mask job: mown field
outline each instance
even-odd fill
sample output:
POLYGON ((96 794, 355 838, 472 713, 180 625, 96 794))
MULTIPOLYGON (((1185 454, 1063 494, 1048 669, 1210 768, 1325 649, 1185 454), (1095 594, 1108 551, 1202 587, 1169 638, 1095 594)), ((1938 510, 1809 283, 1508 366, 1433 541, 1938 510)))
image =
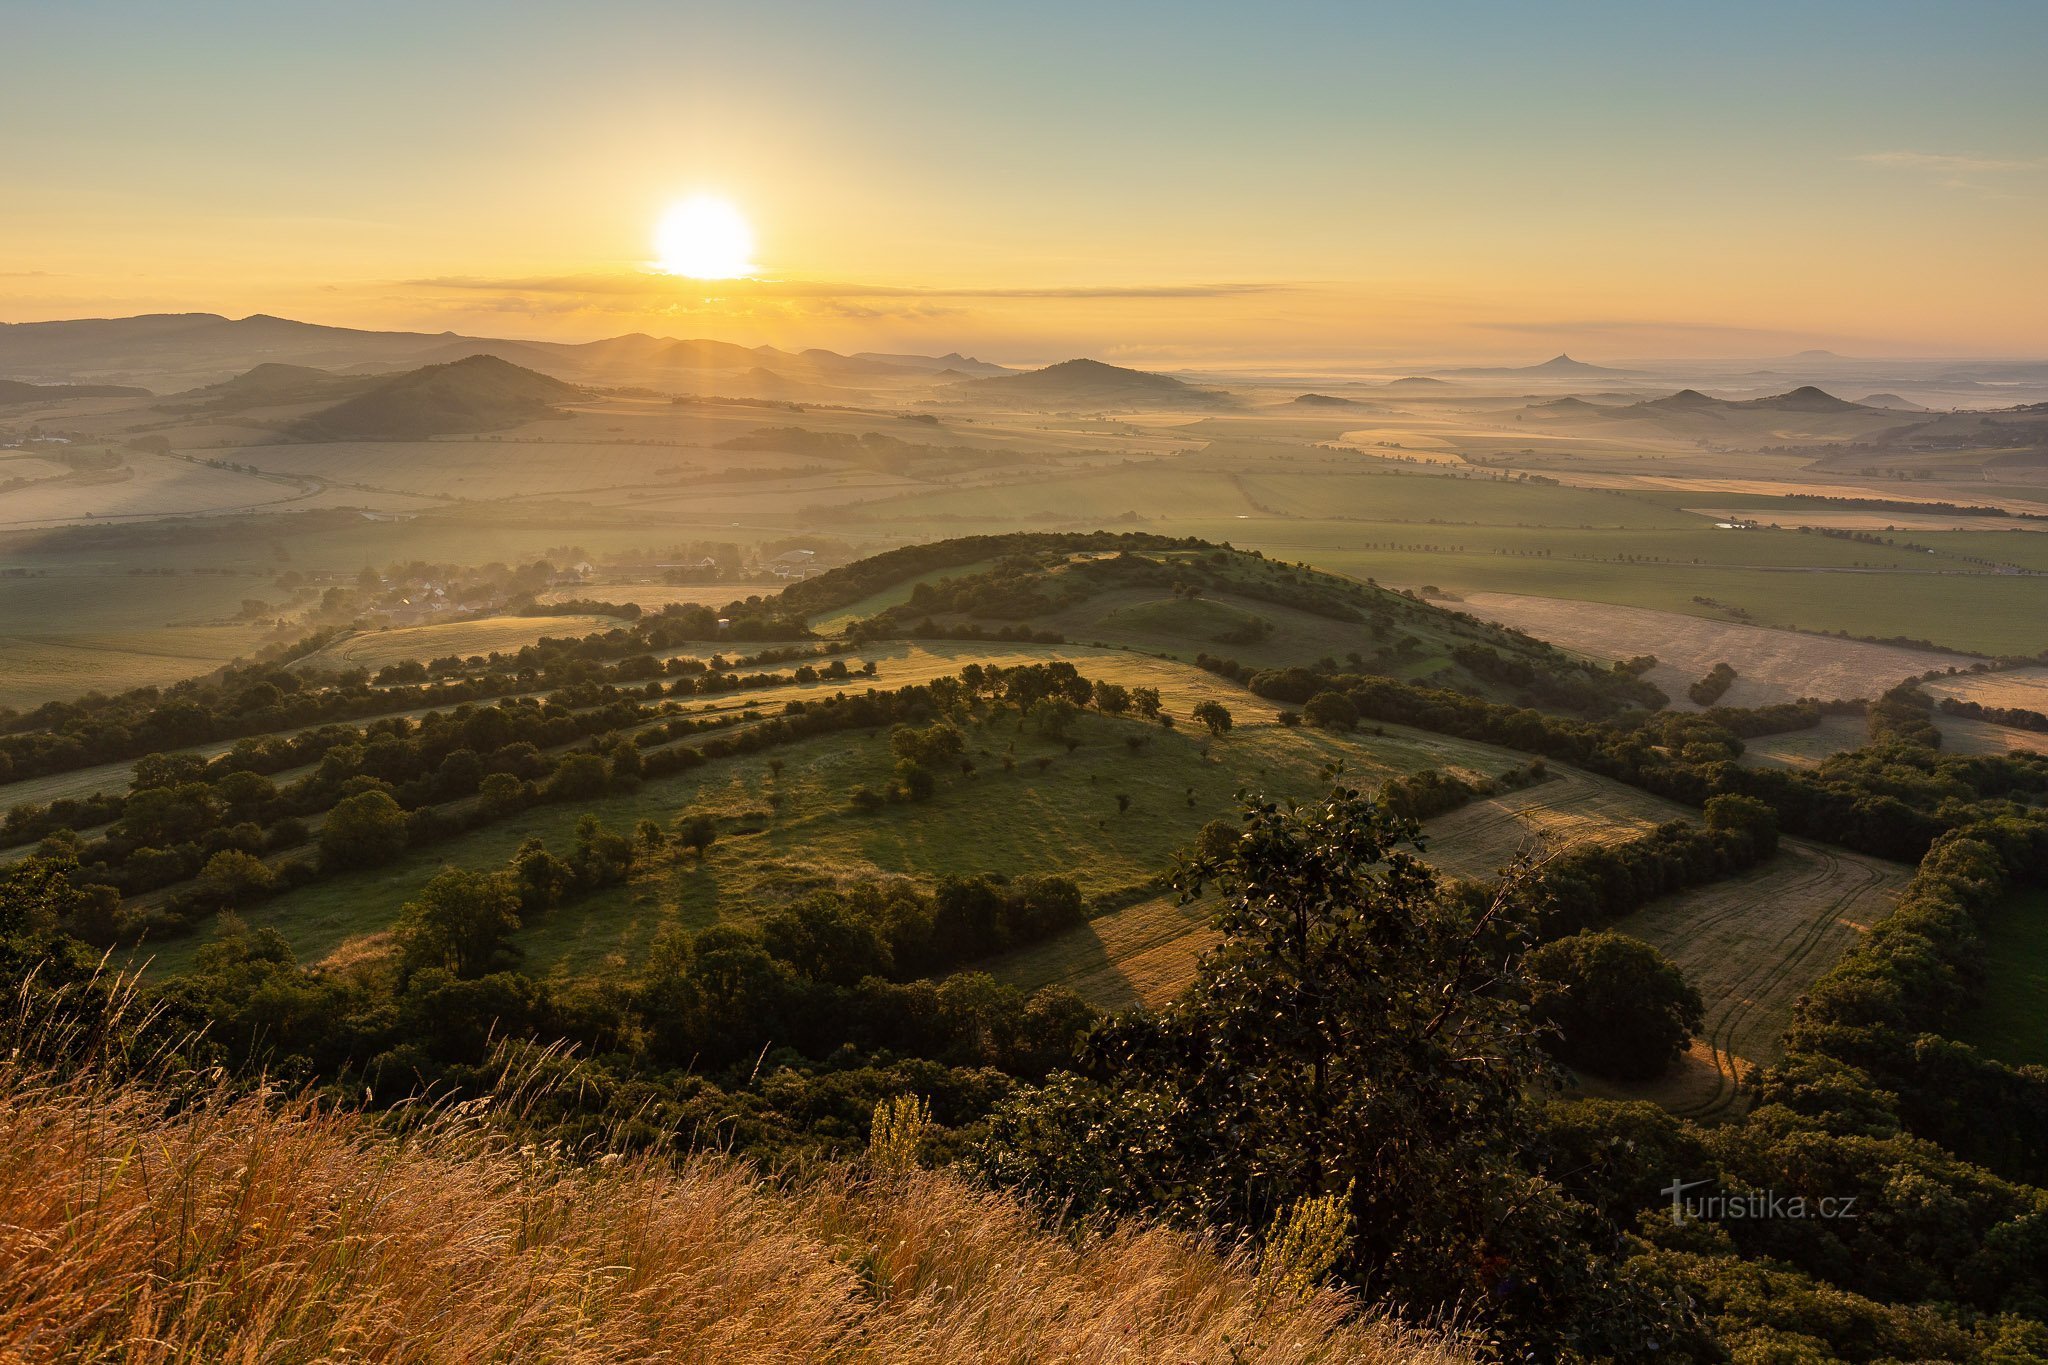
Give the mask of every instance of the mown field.
POLYGON ((1633 1091, 1681 1112, 1710 1117, 1734 1103, 1740 1071, 1779 1059, 1781 1038, 1798 995, 1872 925, 1891 912, 1912 868, 1788 838, 1776 859, 1743 875, 1663 898, 1614 924, 1615 929, 1655 945, 1681 968, 1707 1004, 1707 1023, 1687 1058, 1666 1077, 1633 1091))
POLYGON ((1686 688, 1722 661, 1736 668, 1738 677, 1718 704, 1747 708, 1803 698, 1875 697, 1894 682, 1959 663, 1956 656, 1930 651, 1829 638, 1640 608, 1501 593, 1471 593, 1462 606, 1482 618, 1510 625, 1578 653, 1605 661, 1653 654, 1659 663, 1647 676, 1672 698, 1672 709, 1697 709, 1686 697, 1686 688))

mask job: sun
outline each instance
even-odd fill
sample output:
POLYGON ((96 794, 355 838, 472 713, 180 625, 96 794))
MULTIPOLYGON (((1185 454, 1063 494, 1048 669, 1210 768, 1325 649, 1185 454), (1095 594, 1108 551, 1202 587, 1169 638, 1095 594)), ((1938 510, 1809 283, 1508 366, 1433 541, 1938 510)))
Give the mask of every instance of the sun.
POLYGON ((744 216, 730 201, 713 196, 697 195, 677 203, 664 214, 657 227, 654 238, 658 268, 671 274, 702 279, 730 279, 752 273, 753 234, 744 216))

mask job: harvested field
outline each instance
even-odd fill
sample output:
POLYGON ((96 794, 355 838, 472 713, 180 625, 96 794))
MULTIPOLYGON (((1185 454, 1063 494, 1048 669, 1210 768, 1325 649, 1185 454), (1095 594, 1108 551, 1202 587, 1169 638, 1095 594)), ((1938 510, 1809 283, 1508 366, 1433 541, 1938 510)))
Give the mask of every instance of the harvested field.
POLYGON ((1071 931, 996 959, 988 968, 1000 980, 1028 991, 1054 984, 1066 986, 1103 1010, 1161 1005, 1190 983, 1200 956, 1220 938, 1208 925, 1209 911, 1200 905, 1180 905, 1171 893, 1100 915, 1071 931))
POLYGON ((1732 506, 1728 507, 1685 509, 1715 519, 1754 521, 1765 525, 1800 526, 1877 533, 1889 531, 1936 531, 1972 533, 2042 534, 2041 529, 2031 524, 2013 525, 2000 519, 1921 512, 1887 511, 1841 511, 1810 508, 1753 507, 1732 506))
POLYGON ((1943 752, 1970 755, 2024 752, 2048 753, 2048 733, 2026 730, 1960 717, 1938 716, 1935 721, 1943 736, 1943 752))
POLYGON ((198 625, 186 627, 71 635, 0 635, 0 706, 27 709, 52 701, 69 700, 91 691, 117 693, 134 687, 169 684, 210 671, 254 650, 267 638, 268 631, 256 625, 198 625))
POLYGON ((1930 681, 1923 686, 1934 697, 1953 697, 1991 707, 2024 709, 2048 712, 2048 667, 2026 667, 1996 672, 1966 673, 1930 681))
POLYGON ((1739 761, 1745 766, 1765 768, 1809 768, 1838 753, 1851 752, 1868 744, 1868 726, 1866 718, 1860 715, 1822 716, 1818 724, 1807 729, 1745 739, 1743 755, 1739 761))
POLYGON ((1697 709, 1686 698, 1686 689, 1719 662, 1729 662, 1739 675, 1720 704, 1742 707, 1806 698, 1873 697, 1900 680, 1959 663, 1955 654, 1828 638, 1641 608, 1500 593, 1465 593, 1467 609, 1483 619, 1496 620, 1580 654, 1609 661, 1650 653, 1660 661, 1648 676, 1672 698, 1673 709, 1697 709))
POLYGON ((1660 899, 1612 927, 1655 945, 1676 963, 1700 993, 1707 1007, 1707 1023, 1690 1056, 1667 1076, 1645 1087, 1605 1087, 1608 1092, 1653 1099, 1682 1114, 1712 1118, 1736 1103, 1739 1073, 1781 1057, 1781 1038, 1796 998, 1873 924, 1891 912, 1912 868, 1789 838, 1772 862, 1737 877, 1660 899))
POLYGON ((1449 874, 1471 878, 1490 878, 1521 855, 1565 846, 1619 842, 1672 819, 1696 819, 1696 811, 1623 785, 1558 765, 1550 765, 1551 778, 1543 783, 1475 802, 1426 823, 1427 860, 1449 874))

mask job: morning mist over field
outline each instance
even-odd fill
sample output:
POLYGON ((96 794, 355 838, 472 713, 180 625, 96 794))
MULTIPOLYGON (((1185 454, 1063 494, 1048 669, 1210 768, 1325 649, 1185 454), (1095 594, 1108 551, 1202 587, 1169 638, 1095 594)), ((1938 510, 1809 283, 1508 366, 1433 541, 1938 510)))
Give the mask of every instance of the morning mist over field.
POLYGON ((1035 5, 701 4, 0 4, 10 62, 0 98, 0 840, 0 1355, 24 1360, 1602 1362, 2048 1362, 2048 9, 2024 3, 1035 5))

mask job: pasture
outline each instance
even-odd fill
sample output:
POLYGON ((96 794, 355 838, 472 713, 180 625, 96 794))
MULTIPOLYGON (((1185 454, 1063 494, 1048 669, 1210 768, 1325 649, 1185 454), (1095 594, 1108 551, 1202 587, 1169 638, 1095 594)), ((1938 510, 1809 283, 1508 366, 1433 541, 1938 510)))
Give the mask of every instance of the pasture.
POLYGON ((2048 1065, 2048 1029, 2043 1026, 2043 1003, 2048 1000, 2048 893, 2037 889, 2016 894, 2004 901, 1989 917, 1984 929, 1985 980, 1973 1010, 1968 1013, 1957 1035, 1993 1056, 2016 1065, 2048 1065))
MULTIPOLYGON (((884 787, 894 767, 885 732, 828 735, 774 751, 784 768, 775 774, 767 754, 726 759, 577 806, 541 806, 369 870, 327 878, 250 909, 249 923, 277 928, 309 961, 335 953, 358 954, 396 919, 403 904, 443 865, 488 869, 501 865, 524 839, 537 836, 562 853, 585 813, 626 831, 644 817, 667 827, 685 808, 715 813, 724 832, 702 862, 673 851, 638 869, 632 881, 555 911, 518 935, 532 970, 577 975, 633 969, 656 933, 671 924, 693 929, 723 918, 749 920, 809 889, 858 878, 1054 872, 1073 877, 1090 899, 1118 904, 1150 887, 1203 822, 1234 811, 1234 793, 1247 787, 1277 796, 1307 797, 1323 789, 1335 764, 1362 783, 1433 766, 1496 773, 1522 761, 1512 752, 1392 727, 1382 736, 1341 736, 1250 722, 1221 739, 1090 714, 1074 728, 1074 750, 1008 722, 975 725, 968 734, 973 773, 947 774, 932 799, 861 813, 847 799, 856 786, 884 787)), ((157 970, 174 971, 188 963, 204 937, 172 941, 158 953, 157 970)), ((1187 680, 1168 707, 1181 711, 1207 674, 1150 662, 1151 678, 1167 669, 1187 680)))

